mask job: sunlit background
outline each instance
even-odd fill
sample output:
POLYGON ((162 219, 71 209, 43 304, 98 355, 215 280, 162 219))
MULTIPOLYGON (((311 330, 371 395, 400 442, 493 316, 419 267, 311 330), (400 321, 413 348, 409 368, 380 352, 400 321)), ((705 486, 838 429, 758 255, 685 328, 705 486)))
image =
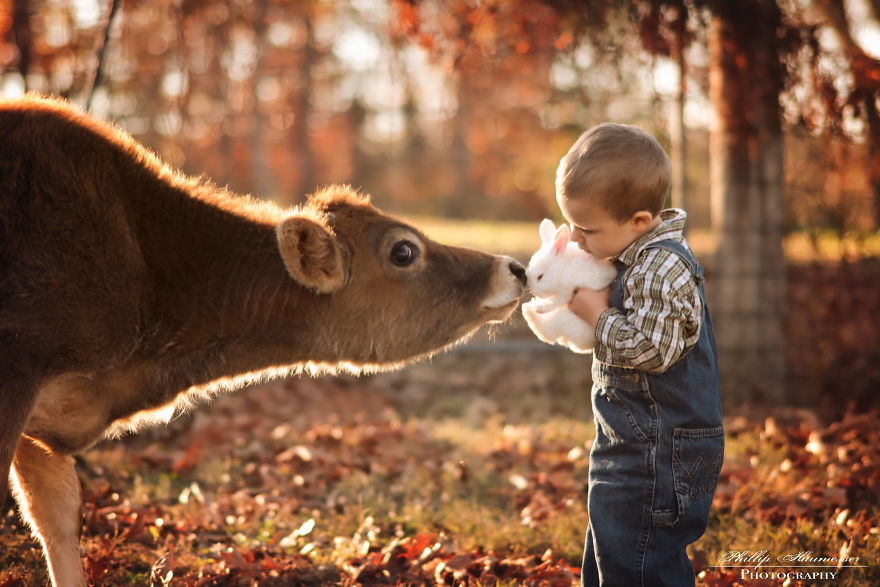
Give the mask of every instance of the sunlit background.
MULTIPOLYGON (((577 134, 592 124, 609 119, 639 125, 656 134, 676 158, 682 156, 678 137, 685 137, 686 188, 692 228, 709 226, 708 134, 713 110, 707 97, 708 63, 705 39, 691 39, 684 56, 687 76, 681 85, 680 62, 647 27, 644 13, 654 8, 607 10, 590 34, 577 34, 595 16, 585 7, 582 23, 560 15, 551 2, 486 3, 464 15, 470 37, 456 39, 460 24, 453 21, 457 4, 421 2, 414 25, 411 3, 374 0, 331 2, 159 0, 148 2, 120 2, 109 33, 102 79, 90 104, 94 114, 113 119, 173 164, 190 173, 203 173, 232 188, 293 205, 321 184, 344 181, 372 193, 380 206, 410 214, 530 220, 554 215, 553 180, 556 163, 577 134)), ((808 84, 792 85, 785 91, 786 155, 785 221, 787 230, 832 230, 857 233, 874 229, 862 121, 842 104, 839 124, 827 125, 824 100, 808 84)), ((110 4, 93 0, 17 1, 1 8, 0 91, 7 98, 29 90, 60 94, 84 105, 89 98, 110 4), (32 36, 27 56, 22 54, 13 23, 26 13, 32 36)), ((837 60, 840 46, 830 26, 817 31, 816 59, 803 46, 791 58, 804 61, 804 78, 823 71, 843 87, 850 81, 837 60)), ((854 36, 869 54, 877 55, 880 33, 864 2, 847 1, 854 36)), ((810 24, 821 20, 806 0, 785 3, 788 21, 810 24)), ((593 2, 604 10, 615 3, 593 2)))

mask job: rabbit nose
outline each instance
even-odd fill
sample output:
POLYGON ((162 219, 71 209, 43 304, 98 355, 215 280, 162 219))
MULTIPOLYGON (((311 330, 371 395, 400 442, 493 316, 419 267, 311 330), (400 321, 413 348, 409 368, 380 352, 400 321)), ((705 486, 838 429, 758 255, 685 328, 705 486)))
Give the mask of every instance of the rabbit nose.
POLYGON ((515 260, 512 260, 509 265, 509 269, 514 276, 520 281, 523 286, 526 286, 527 282, 526 273, 526 269, 522 264, 515 260))

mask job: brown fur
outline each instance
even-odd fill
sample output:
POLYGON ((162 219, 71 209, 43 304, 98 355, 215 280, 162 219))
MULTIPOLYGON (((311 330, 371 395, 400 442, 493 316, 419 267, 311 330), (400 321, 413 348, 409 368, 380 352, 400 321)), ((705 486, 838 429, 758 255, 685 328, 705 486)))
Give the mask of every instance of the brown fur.
POLYGON ((315 194, 303 208, 289 210, 231 194, 207 181, 177 174, 125 133, 79 113, 61 101, 30 97, 0 104, 0 502, 4 499, 10 465, 20 510, 44 546, 54 584, 83 584, 77 544, 79 489, 70 455, 101 438, 155 417, 168 417, 190 398, 305 369, 375 369, 394 366, 457 342, 487 321, 506 319, 517 305, 524 281, 523 269, 512 259, 438 245, 414 228, 385 215, 349 187, 333 186, 315 194), (403 267, 394 263, 405 240, 418 255, 403 267))

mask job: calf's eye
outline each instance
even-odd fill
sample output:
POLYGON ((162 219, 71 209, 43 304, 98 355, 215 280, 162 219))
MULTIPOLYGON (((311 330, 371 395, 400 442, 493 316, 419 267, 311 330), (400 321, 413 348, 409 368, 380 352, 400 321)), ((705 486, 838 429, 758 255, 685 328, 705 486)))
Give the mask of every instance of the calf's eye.
POLYGON ((418 258, 418 248, 412 242, 403 240, 395 243, 391 250, 390 259, 393 264, 399 267, 404 267, 409 265, 418 258))

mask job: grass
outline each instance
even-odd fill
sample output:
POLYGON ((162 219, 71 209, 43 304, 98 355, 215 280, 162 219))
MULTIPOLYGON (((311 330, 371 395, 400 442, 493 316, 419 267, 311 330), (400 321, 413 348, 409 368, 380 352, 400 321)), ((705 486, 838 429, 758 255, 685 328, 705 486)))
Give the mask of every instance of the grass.
POLYGON ((506 221, 498 222, 479 220, 462 220, 431 216, 409 216, 404 219, 418 227, 431 238, 441 243, 519 257, 528 256, 540 246, 540 238, 538 234, 538 222, 506 221))
MULTIPOLYGON (((791 436, 778 436, 773 426, 762 426, 757 418, 743 431, 741 418, 727 419, 726 427, 735 429, 734 434, 728 433, 723 477, 708 530, 702 539, 690 547, 695 559, 707 561, 708 565, 718 564, 718 556, 729 551, 767 551, 771 558, 764 571, 780 570, 788 572, 834 571, 838 573, 834 585, 858 586, 877 583, 880 573, 877 563, 880 558, 880 527, 880 509, 874 496, 864 499, 846 498, 833 483, 828 472, 833 465, 807 455, 803 444, 791 442, 791 436), (854 563, 867 568, 843 568, 805 569, 798 566, 822 563, 779 561, 778 557, 799 555, 814 557, 859 557, 854 563), (789 564, 788 569, 772 569, 769 565, 789 564)), ((728 577, 740 577, 741 569, 730 568, 728 577)), ((796 426, 803 431, 806 422, 801 420, 796 426)), ((854 432, 847 432, 841 436, 848 439, 854 432)), ((864 457, 865 462, 870 462, 871 457, 864 457)), ((802 437, 799 430, 794 437, 802 437)))
MULTIPOLYGON (((351 561, 389 551, 399 541, 415 541, 447 553, 482 553, 498 557, 546 557, 579 568, 585 526, 588 450, 594 431, 587 405, 587 366, 584 358, 561 352, 539 356, 513 353, 500 358, 480 353, 447 354, 398 372, 354 380, 304 380, 260 388, 227 397, 162 431, 100 445, 86 455, 80 471, 87 500, 87 524, 83 539, 84 555, 108 565, 103 584, 141 584, 160 557, 171 556, 176 577, 214 576, 220 568, 244 568, 268 581, 274 561, 309 560, 321 584, 351 584, 351 561), (189 466, 176 465, 200 443, 211 447, 189 466), (146 521, 143 532, 135 534, 133 512, 146 521), (247 553, 255 553, 263 567, 253 567, 247 553)), ((734 550, 768 550, 775 555, 808 551, 820 556, 837 556, 843 550, 872 566, 867 569, 843 569, 834 585, 853 586, 880 582, 879 506, 864 500, 845 505, 821 500, 830 482, 826 464, 805 451, 801 423, 774 427, 764 423, 765 411, 729 417, 725 468, 707 533, 689 549, 705 585, 737 585, 739 570, 714 568, 722 554, 734 550)), ((34 585, 46 581, 38 550, 8 515, 0 531, 0 567, 34 585)))

